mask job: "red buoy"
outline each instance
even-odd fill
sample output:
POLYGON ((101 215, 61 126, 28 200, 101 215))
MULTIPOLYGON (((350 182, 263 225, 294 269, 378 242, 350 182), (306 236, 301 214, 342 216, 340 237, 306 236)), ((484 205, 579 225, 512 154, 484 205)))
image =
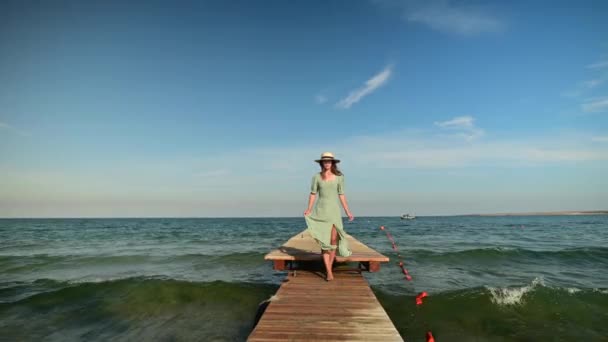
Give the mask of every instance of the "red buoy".
POLYGON ((432 334, 432 332, 428 331, 426 334, 426 341, 429 342, 435 342, 435 340, 432 334))
POLYGON ((427 292, 422 292, 416 296, 416 305, 420 305, 424 303, 423 302, 422 299, 428 296, 427 292))

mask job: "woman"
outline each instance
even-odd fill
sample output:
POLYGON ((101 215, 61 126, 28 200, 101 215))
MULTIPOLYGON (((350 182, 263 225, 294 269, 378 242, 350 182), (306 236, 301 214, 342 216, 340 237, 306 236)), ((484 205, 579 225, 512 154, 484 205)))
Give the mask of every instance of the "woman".
POLYGON ((305 218, 308 230, 321 246, 322 255, 326 270, 326 280, 329 281, 333 280, 332 266, 334 261, 337 249, 340 256, 347 257, 352 254, 349 248, 343 227, 341 212, 338 201, 341 203, 350 222, 354 218, 348 207, 344 191, 344 176, 338 169, 337 165, 340 161, 330 152, 326 152, 322 154, 320 159, 314 161, 320 164, 321 171, 315 174, 312 179, 311 190, 308 203, 308 207, 304 213, 305 218), (318 194, 319 197, 313 211, 313 205, 318 194))

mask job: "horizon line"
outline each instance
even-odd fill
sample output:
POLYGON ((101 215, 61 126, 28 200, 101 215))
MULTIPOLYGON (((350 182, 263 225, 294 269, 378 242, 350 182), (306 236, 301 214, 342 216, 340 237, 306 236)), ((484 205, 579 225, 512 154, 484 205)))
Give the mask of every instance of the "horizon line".
MULTIPOLYGON (((303 216, 58 216, 54 217, 44 216, 37 217, 34 216, 30 217, 0 217, 1 220, 10 219, 258 219, 281 218, 303 218, 303 216)), ((608 215, 608 210, 565 210, 561 211, 527 212, 480 213, 456 214, 416 215, 416 217, 460 217, 467 216, 471 217, 480 216, 550 216, 561 215, 566 216, 589 215, 608 215)), ((401 215, 366 215, 354 217, 357 218, 399 218, 401 215)))

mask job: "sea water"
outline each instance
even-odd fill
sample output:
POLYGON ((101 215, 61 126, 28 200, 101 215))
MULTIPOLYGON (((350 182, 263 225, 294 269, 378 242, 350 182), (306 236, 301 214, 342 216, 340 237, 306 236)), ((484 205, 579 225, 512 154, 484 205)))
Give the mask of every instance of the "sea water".
MULTIPOLYGON (((263 260, 265 254, 305 228, 305 221, 300 218, 11 219, 0 219, 0 339, 10 341, 95 341, 160 340, 183 341, 244 341, 251 331, 259 304, 276 292, 286 272, 273 271, 271 263, 263 260)), ((453 216, 449 217, 419 217, 414 220, 401 220, 397 217, 359 217, 353 222, 345 222, 345 229, 357 239, 391 258, 391 262, 382 265, 380 272, 365 274, 374 292, 406 341, 424 341, 424 333, 430 329, 439 341, 608 341, 608 216, 520 216, 486 217, 453 216), (395 239, 401 256, 413 279, 407 282, 396 263, 398 257, 381 226, 385 226, 395 239), (415 296, 424 290, 429 294, 421 306, 415 306, 415 296)))

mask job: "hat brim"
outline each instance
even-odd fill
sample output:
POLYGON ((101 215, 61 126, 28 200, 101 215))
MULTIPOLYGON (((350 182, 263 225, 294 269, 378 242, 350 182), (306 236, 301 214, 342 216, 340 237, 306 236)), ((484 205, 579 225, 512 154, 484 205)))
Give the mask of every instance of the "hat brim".
POLYGON ((341 161, 337 159, 318 159, 320 160, 315 160, 315 162, 320 163, 323 161, 332 161, 336 163, 338 163, 341 161))

